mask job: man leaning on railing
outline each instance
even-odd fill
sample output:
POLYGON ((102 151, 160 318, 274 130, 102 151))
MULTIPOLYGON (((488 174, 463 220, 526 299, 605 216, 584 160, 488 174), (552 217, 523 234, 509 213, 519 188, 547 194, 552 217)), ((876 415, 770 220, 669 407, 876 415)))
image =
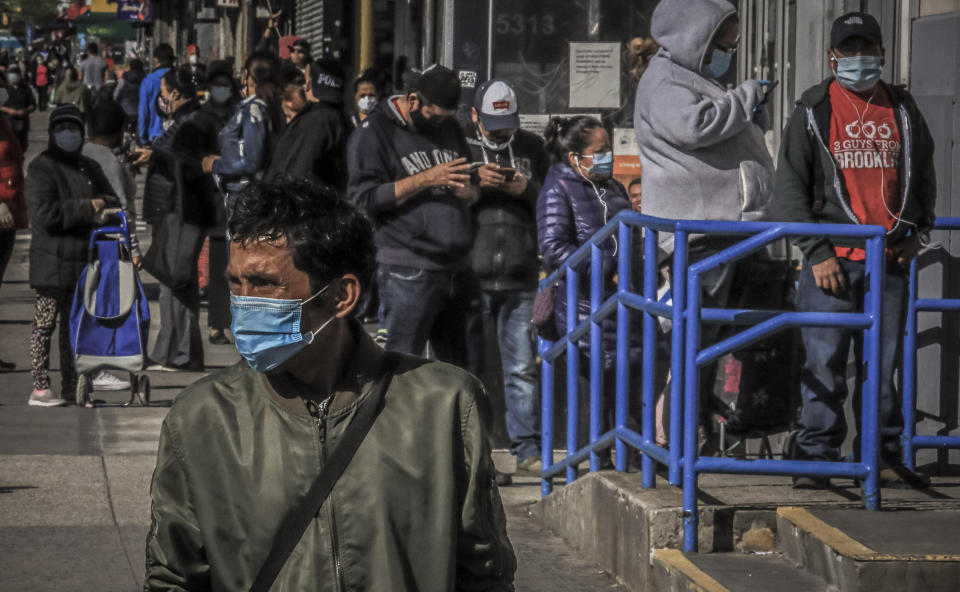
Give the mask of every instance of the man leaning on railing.
MULTIPOLYGON (((776 199, 783 221, 882 225, 887 229, 887 260, 881 320, 880 387, 881 486, 927 487, 930 478, 902 466, 899 437, 903 425, 893 374, 904 328, 907 279, 906 271, 933 225, 936 194, 932 139, 925 122, 909 92, 880 81, 884 56, 880 27, 872 15, 851 12, 833 21, 827 60, 834 76, 807 90, 800 99, 785 130, 779 158, 776 199)), ((857 339, 857 367, 861 367, 862 349, 857 332, 851 329, 808 327, 801 329, 806 355, 802 376, 802 426, 792 455, 799 460, 838 460, 847 429, 842 409, 847 395, 846 370, 851 340, 857 339)), ((821 237, 797 240, 805 256, 796 298, 800 311, 853 312, 862 300, 867 283, 863 248, 821 237)), ((794 477, 794 488, 829 488, 828 477, 794 477)), ((854 398, 860 398, 859 383, 854 398)))

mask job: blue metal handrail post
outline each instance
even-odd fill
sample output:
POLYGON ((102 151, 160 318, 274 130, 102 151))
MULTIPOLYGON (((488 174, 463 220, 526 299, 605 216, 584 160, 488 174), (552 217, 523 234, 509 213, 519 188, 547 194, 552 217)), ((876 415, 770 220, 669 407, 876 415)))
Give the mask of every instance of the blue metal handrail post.
MULTIPOLYGON (((543 353, 551 348, 552 342, 541 339, 539 350, 542 362, 542 377, 541 432, 542 466, 544 471, 548 470, 553 464, 554 441, 554 399, 555 379, 553 362, 545 357, 543 353)), ((541 478, 541 496, 548 496, 552 490, 552 478, 541 478)))
MULTIPOLYGON (((630 322, 631 310, 621 299, 617 306, 616 390, 615 419, 616 429, 626 428, 629 415, 630 372, 629 355, 630 322)), ((618 228, 619 240, 618 273, 618 293, 622 296, 630 291, 631 279, 632 227, 621 221, 618 228)), ((616 471, 627 471, 627 445, 619 437, 616 441, 616 471)))
POLYGON ((668 482, 672 485, 681 485, 682 454, 684 450, 683 414, 684 384, 684 346, 685 336, 684 331, 687 281, 686 274, 688 254, 688 232, 681 230, 674 232, 674 246, 673 269, 671 281, 672 296, 671 375, 669 439, 669 453, 668 482))
POLYGON ((878 236, 867 240, 866 258, 868 289, 864 312, 870 316, 872 322, 863 335, 863 362, 867 365, 866 378, 861 390, 863 404, 861 424, 861 462, 868 466, 868 474, 865 481, 864 492, 864 502, 867 510, 878 510, 880 506, 879 471, 879 450, 880 446, 879 423, 880 360, 881 344, 883 291, 885 276, 884 237, 878 236))
MULTIPOLYGON (((591 248, 590 293, 590 310, 591 314, 590 335, 590 390, 589 443, 595 443, 601 434, 602 414, 603 364, 604 360, 603 349, 602 321, 596 319, 595 314, 603 301, 603 252, 597 244, 593 244, 591 248)), ((591 449, 589 466, 591 472, 599 470, 599 458, 596 450, 591 449)), ((568 455, 573 452, 568 450, 568 455)))
MULTIPOLYGON (((657 345, 656 320, 651 312, 643 311, 643 332, 642 353, 643 357, 641 434, 644 442, 655 442, 656 397, 658 393, 654 392, 657 366, 656 355, 657 345)), ((651 229, 647 229, 644 234, 643 283, 643 295, 649 300, 655 301, 657 297, 657 279, 658 275, 657 252, 658 233, 651 229)), ((653 459, 647 454, 642 454, 642 488, 655 487, 656 477, 653 459)))
POLYGON ((683 482, 682 496, 685 552, 696 552, 698 548, 698 526, 699 520, 696 497, 698 482, 696 467, 698 438, 697 433, 699 409, 698 393, 699 379, 699 369, 696 362, 696 357, 700 342, 700 279, 698 275, 690 273, 687 277, 687 290, 685 322, 685 344, 683 372, 684 403, 683 466, 683 482))
MULTIPOLYGON (((567 343, 567 448, 566 452, 567 458, 578 449, 578 412, 579 378, 579 350, 576 341, 571 339, 567 343)), ((578 323, 578 286, 579 280, 577 271, 571 266, 566 269, 566 330, 568 334, 572 332, 578 323)), ((577 468, 569 465, 566 470, 566 484, 572 483, 577 478, 577 468)))
POLYGON ((917 327, 917 308, 916 303, 918 292, 918 268, 917 259, 913 258, 910 265, 907 292, 907 304, 903 352, 902 409, 904 426, 901 440, 903 459, 903 463, 909 470, 915 470, 915 462, 916 458, 914 444, 916 417, 916 374, 917 354, 916 349, 917 327))

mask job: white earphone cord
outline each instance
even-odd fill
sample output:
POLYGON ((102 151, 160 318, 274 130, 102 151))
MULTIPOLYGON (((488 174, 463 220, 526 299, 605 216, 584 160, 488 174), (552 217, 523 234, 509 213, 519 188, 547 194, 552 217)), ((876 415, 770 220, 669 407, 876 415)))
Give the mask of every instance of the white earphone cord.
MULTIPOLYGON (((892 213, 886 198, 885 187, 885 175, 883 163, 882 154, 876 145, 874 138, 869 138, 873 152, 877 156, 881 175, 881 200, 887 213, 896 221, 894 227, 886 233, 889 234, 893 232, 901 222, 916 228, 918 224, 902 218, 902 213, 906 203, 901 204, 901 214, 892 213)), ((875 87, 874 91, 871 95, 862 115, 843 87, 839 82, 837 85, 845 99, 849 102, 857 116, 861 132, 864 130, 864 120, 867 115, 872 102, 876 95, 879 86, 875 87)), ((938 249, 943 248, 942 243, 938 241, 934 242, 925 242, 917 231, 918 238, 922 247, 926 249, 938 249)))

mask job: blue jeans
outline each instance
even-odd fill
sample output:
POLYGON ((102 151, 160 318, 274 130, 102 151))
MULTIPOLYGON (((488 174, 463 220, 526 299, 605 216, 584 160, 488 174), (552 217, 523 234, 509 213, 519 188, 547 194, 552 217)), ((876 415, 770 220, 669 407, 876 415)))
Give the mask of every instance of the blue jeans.
POLYGON ((423 355, 428 338, 438 359, 457 365, 478 376, 483 372, 483 335, 481 290, 473 270, 427 270, 403 266, 378 264, 377 281, 380 297, 380 331, 386 333, 385 349, 413 355, 423 355))
MULTIPOLYGON (((837 328, 817 328, 805 327, 801 332, 806 358, 801 375, 801 392, 803 404, 801 419, 803 426, 797 437, 798 457, 802 459, 837 460, 848 430, 843 409, 847 394, 847 363, 851 341, 854 345, 857 378, 854 399, 857 429, 859 435, 861 385, 863 362, 862 331, 837 328)), ((899 456, 899 437, 902 430, 902 415, 894 380, 904 330, 907 280, 906 271, 896 264, 887 264, 882 303, 879 402, 879 420, 882 458, 894 460, 899 456)), ((865 264, 840 258, 839 262, 847 276, 849 287, 847 294, 837 298, 817 287, 810 263, 804 260, 797 293, 797 309, 806 312, 861 312, 866 283, 865 264)), ((854 446, 854 455, 859 458, 859 442, 854 446)))
POLYGON ((508 290, 498 291, 488 290, 483 292, 483 305, 484 323, 493 323, 496 329, 503 375, 506 412, 506 427, 511 443, 510 452, 520 460, 540 456, 539 407, 537 399, 537 376, 535 358, 535 338, 531 321, 536 291, 508 290))

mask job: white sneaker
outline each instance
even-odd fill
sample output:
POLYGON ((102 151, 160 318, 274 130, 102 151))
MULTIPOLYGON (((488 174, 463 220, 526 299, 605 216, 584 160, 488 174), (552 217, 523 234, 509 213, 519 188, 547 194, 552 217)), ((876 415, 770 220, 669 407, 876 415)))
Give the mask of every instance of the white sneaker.
POLYGON ((101 370, 92 382, 94 390, 122 390, 129 389, 131 386, 130 380, 122 379, 104 370, 101 370))
POLYGON ((34 390, 31 394, 28 403, 29 406, 51 407, 62 406, 66 405, 67 401, 56 396, 50 388, 42 390, 34 390))

